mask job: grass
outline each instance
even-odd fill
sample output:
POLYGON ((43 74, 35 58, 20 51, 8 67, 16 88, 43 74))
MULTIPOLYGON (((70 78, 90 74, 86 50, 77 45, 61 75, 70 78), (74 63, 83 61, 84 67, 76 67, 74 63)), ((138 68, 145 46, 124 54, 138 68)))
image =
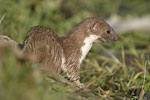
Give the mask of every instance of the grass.
MULTIPOLYGON (((118 33, 120 40, 114 43, 96 43, 89 53, 81 66, 80 75, 81 73, 81 82, 86 85, 87 89, 83 90, 78 90, 76 86, 71 82, 67 79, 65 74, 57 75, 50 73, 45 73, 43 74, 38 72, 39 65, 33 64, 26 60, 18 57, 12 49, 12 47, 8 47, 6 46, 0 47, 0 100, 61 100, 59 99, 66 100, 136 100, 144 97, 146 100, 150 99, 150 56, 149 58, 150 52, 150 33, 129 32, 124 34, 119 34, 118 33), (143 76, 145 72, 145 77, 143 76)), ((60 11, 58 4, 52 8, 46 7, 45 4, 48 6, 47 1, 35 3, 36 7, 34 12, 29 7, 31 4, 22 0, 18 2, 19 10, 15 2, 7 1, 3 2, 3 5, 1 6, 2 12, 0 12, 0 34, 4 34, 21 43, 22 43, 24 37, 31 26, 40 25, 50 27, 54 30, 60 35, 62 35, 70 30, 73 25, 77 24, 81 20, 86 17, 90 15, 90 13, 84 12, 83 14, 79 13, 79 14, 67 19, 64 16, 60 11), (6 4, 11 4, 11 10, 6 4), (45 10, 41 10, 41 8, 45 10)))

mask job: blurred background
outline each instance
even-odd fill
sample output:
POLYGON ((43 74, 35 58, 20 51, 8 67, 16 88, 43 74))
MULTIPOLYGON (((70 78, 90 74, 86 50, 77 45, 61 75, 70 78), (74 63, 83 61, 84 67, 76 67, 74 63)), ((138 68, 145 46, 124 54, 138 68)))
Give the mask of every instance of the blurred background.
POLYGON ((2 47, 0 50, 0 100, 27 100, 25 99, 33 100, 61 100, 59 99, 68 100, 124 100, 129 99, 136 100, 140 98, 144 98, 147 100, 150 98, 150 61, 149 57, 150 51, 150 0, 83 0, 0 0, 0 34, 8 36, 17 42, 22 43, 26 34, 31 27, 39 25, 51 28, 53 30, 60 36, 62 36, 70 31, 72 27, 79 23, 82 20, 88 17, 95 17, 100 18, 105 20, 114 28, 116 32, 119 36, 120 40, 114 43, 99 43, 95 44, 85 60, 82 65, 81 72, 81 80, 91 91, 82 93, 74 91, 74 87, 65 84, 57 80, 58 81, 45 80, 42 75, 36 74, 33 72, 37 69, 37 65, 29 63, 29 62, 23 59, 18 58, 13 52, 7 48, 3 49, 2 47), (67 90, 71 87, 73 90, 67 90))
MULTIPOLYGON (((149 29, 150 25, 149 23, 150 19, 150 14, 149 16, 150 10, 150 5, 149 7, 150 1, 148 0, 133 0, 132 2, 129 0, 123 1, 125 0, 104 0, 106 1, 100 0, 69 0, 12 0, 0 0, 0 5, 1 3, 0 10, 1 8, 0 17, 5 16, 5 21, 4 19, 1 23, 1 34, 7 34, 11 37, 17 39, 17 41, 22 42, 22 40, 27 32, 32 26, 41 25, 48 27, 49 27, 55 31, 59 34, 66 34, 74 25, 78 23, 85 18, 90 17, 96 17, 107 20, 117 31, 124 30, 123 32, 127 32, 125 31, 131 29, 122 29, 122 27, 124 28, 128 28, 129 25, 134 28, 133 26, 136 26, 139 21, 139 24, 144 21, 145 29, 146 31, 146 29, 150 31, 149 29), (122 24, 123 21, 126 24, 122 24), (120 30, 120 26, 121 24, 122 26, 120 30), (4 31, 4 28, 8 28, 6 29, 4 31), (149 26, 145 26, 149 24, 149 25, 149 26), (11 30, 11 34, 9 34, 10 32, 11 30)), ((143 22, 141 26, 142 28, 143 26, 143 22)), ((139 28, 138 26, 137 29, 139 28)))

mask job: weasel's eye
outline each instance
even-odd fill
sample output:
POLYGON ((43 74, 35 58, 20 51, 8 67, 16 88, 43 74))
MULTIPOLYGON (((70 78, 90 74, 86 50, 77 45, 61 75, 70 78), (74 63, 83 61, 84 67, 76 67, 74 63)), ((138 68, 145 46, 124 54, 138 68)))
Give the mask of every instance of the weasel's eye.
POLYGON ((110 34, 110 30, 107 30, 106 33, 109 34, 110 34))

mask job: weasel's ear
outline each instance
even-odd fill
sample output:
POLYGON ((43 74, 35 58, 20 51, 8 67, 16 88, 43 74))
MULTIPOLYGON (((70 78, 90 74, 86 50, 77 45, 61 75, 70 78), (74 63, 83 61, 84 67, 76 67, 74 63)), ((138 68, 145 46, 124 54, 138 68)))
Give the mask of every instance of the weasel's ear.
POLYGON ((97 32, 99 28, 99 25, 100 23, 96 21, 91 27, 92 28, 90 28, 92 32, 97 32))

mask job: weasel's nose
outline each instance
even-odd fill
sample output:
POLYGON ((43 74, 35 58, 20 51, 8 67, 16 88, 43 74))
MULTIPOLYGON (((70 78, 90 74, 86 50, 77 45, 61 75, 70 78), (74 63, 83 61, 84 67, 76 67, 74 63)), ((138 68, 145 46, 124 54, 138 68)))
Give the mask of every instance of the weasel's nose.
POLYGON ((116 35, 115 34, 114 39, 115 41, 119 40, 118 36, 116 35))

